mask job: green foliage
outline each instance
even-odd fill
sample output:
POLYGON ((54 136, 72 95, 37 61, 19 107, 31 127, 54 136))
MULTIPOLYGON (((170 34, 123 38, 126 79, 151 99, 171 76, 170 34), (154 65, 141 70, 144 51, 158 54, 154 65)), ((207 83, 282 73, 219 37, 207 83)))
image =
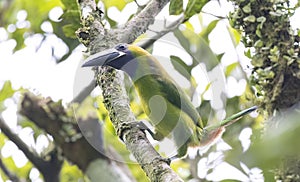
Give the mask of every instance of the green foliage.
POLYGON ((293 15, 295 7, 291 7, 289 1, 281 0, 275 1, 233 1, 238 8, 230 15, 231 23, 234 28, 245 31, 242 40, 246 47, 253 48, 255 51, 253 55, 250 54, 250 51, 246 52, 246 56, 250 58, 254 67, 253 82, 260 95, 260 104, 271 114, 275 109, 288 107, 296 103, 300 100, 299 96, 294 97, 290 100, 288 96, 294 95, 298 95, 300 79, 294 74, 299 72, 299 63, 296 62, 298 55, 295 50, 299 49, 299 45, 295 44, 296 36, 290 26, 289 18, 293 15), (283 85, 284 82, 289 84, 283 85))
MULTIPOLYGON (((299 159, 299 155, 300 149, 297 138, 299 138, 300 129, 299 120, 299 113, 296 111, 286 111, 278 116, 273 118, 267 126, 268 130, 263 136, 263 138, 254 135, 253 140, 253 144, 248 151, 240 155, 240 159, 244 162, 251 167, 258 167, 262 169, 266 175, 274 179, 275 169, 279 170, 278 167, 283 165, 283 159, 299 159), (267 172, 271 170, 273 171, 272 175, 267 172)), ((296 166, 297 170, 288 175, 299 174, 299 168, 296 166)), ((284 168, 293 168, 292 164, 298 166, 297 164, 293 164, 292 160, 289 165, 284 168)), ((294 160, 294 162, 298 162, 294 160)))
POLYGON ((60 174, 60 178, 62 182, 77 181, 84 181, 84 176, 82 172, 76 165, 72 165, 65 161, 62 167, 61 173, 60 174))
POLYGON ((0 3, 0 8, 2 17, 0 17, 1 26, 8 27, 6 26, 12 25, 16 27, 16 30, 10 33, 10 37, 16 40, 17 44, 14 50, 18 50, 24 47, 24 41, 27 35, 34 33, 44 33, 41 29, 41 25, 44 21, 48 20, 48 13, 52 8, 57 6, 61 6, 60 0, 53 0, 49 1, 47 0, 33 1, 15 0, 9 3, 7 3, 9 7, 1 7, 1 5, 4 5, 5 3, 2 4, 0 3), (17 20, 17 14, 20 10, 24 10, 27 12, 27 16, 25 20, 17 20), (30 22, 30 26, 23 27, 18 24, 23 23, 26 21, 30 22))
POLYGON ((201 31, 199 35, 201 37, 207 42, 209 42, 208 35, 209 37, 209 35, 214 29, 219 21, 218 19, 216 20, 212 20, 214 21, 210 22, 208 26, 204 28, 205 29, 201 31))
POLYGON ((178 15, 182 13, 183 11, 183 0, 171 0, 170 3, 169 10, 169 14, 172 15, 178 15))
POLYGON ((239 31, 229 26, 227 26, 228 31, 230 35, 232 42, 235 48, 238 44, 239 44, 241 39, 241 35, 239 31))
POLYGON ((10 81, 6 81, 2 87, 2 89, 0 91, 0 102, 2 102, 6 99, 10 97, 12 97, 15 92, 15 90, 13 89, 10 81))
POLYGON ((171 55, 171 57, 170 55, 171 62, 176 70, 183 76, 188 80, 192 79, 190 78, 191 74, 191 71, 193 67, 191 66, 189 66, 179 57, 171 55))
POLYGON ((134 0, 101 0, 103 3, 106 9, 110 8, 111 7, 116 7, 120 12, 126 5, 127 4, 133 1, 134 0))
POLYGON ((55 22, 51 21, 51 22, 53 29, 54 34, 56 35, 64 41, 67 45, 70 51, 59 60, 57 60, 57 62, 61 62, 65 60, 79 44, 79 40, 78 42, 77 39, 75 32, 77 30, 81 27, 80 14, 77 3, 77 1, 71 0, 62 0, 62 1, 64 8, 65 6, 63 15, 61 17, 61 21, 59 22, 55 22))
POLYGON ((33 137, 35 141, 36 141, 36 140, 38 137, 40 135, 44 133, 45 132, 38 127, 31 121, 27 120, 28 119, 23 118, 23 120, 18 120, 18 124, 23 128, 29 127, 30 128, 33 130, 33 137))
POLYGON ((185 19, 188 19, 194 15, 200 13, 202 9, 207 2, 210 2, 207 0, 189 0, 187 6, 187 7, 184 13, 185 17, 185 19))
POLYGON ((7 140, 6 136, 2 133, 0 133, 0 147, 1 149, 4 145, 6 140, 7 140))
POLYGON ((225 71, 225 75, 228 77, 232 72, 235 68, 236 69, 239 64, 240 63, 236 62, 234 63, 233 63, 227 66, 225 71))
POLYGON ((12 157, 7 157, 9 158, 2 158, 3 160, 4 165, 17 176, 20 178, 27 179, 29 179, 29 173, 33 166, 32 165, 30 162, 27 162, 24 166, 20 167, 18 167, 16 166, 14 161, 12 157))
POLYGON ((17 0, 4 3, 0 3, 0 8, 2 17, 0 17, 0 25, 6 28, 10 27, 9 28, 9 38, 14 39, 17 43, 13 51, 19 50, 25 47, 24 40, 29 36, 33 34, 40 34, 46 37, 48 33, 45 33, 41 28, 41 24, 45 22, 50 22, 53 28, 53 33, 58 37, 64 41, 69 48, 69 52, 57 61, 58 62, 64 61, 79 44, 77 40, 75 35, 75 31, 80 27, 80 16, 78 8, 76 1, 72 0, 53 0, 49 1, 47 0, 35 1, 29 2, 21 0, 17 0), (55 7, 65 7, 63 16, 61 21, 57 22, 53 21, 49 18, 49 12, 55 7), (17 18, 18 13, 21 12, 22 10, 26 17, 17 18))
POLYGON ((174 31, 174 34, 179 41, 183 48, 192 56, 193 60, 193 62, 191 66, 193 67, 199 64, 199 63, 203 63, 205 64, 208 71, 212 70, 215 66, 219 64, 218 58, 216 56, 212 51, 207 43, 203 38, 198 36, 198 35, 191 31, 186 29, 186 30, 181 31, 177 29, 177 30, 174 31), (191 51, 191 46, 195 46, 195 51, 191 51))

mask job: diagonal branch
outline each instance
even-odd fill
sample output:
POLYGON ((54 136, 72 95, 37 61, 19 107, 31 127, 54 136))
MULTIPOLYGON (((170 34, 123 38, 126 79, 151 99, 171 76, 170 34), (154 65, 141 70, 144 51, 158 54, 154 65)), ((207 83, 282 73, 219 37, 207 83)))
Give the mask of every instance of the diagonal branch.
POLYGON ((3 132, 11 141, 15 143, 18 147, 24 154, 32 163, 43 175, 45 179, 45 181, 50 181, 49 178, 53 181, 58 181, 59 172, 61 168, 62 163, 61 162, 57 157, 56 155, 52 155, 51 154, 49 162, 43 159, 35 153, 31 151, 28 147, 18 136, 19 135, 14 134, 1 117, 0 119, 0 127, 3 132))
POLYGON ((131 112, 129 104, 129 100, 124 84, 122 77, 119 72, 111 68, 106 67, 101 69, 98 75, 97 81, 103 83, 100 85, 103 91, 104 103, 109 112, 111 120, 116 130, 118 135, 124 142, 128 150, 133 154, 135 158, 151 181, 161 181, 165 182, 170 181, 182 181, 177 175, 170 167, 167 160, 162 158, 156 151, 146 137, 145 133, 140 130, 136 125, 137 125, 136 119, 133 113, 131 112))
POLYGON ((139 36, 144 33, 145 33, 149 26, 149 25, 153 24, 156 16, 163 8, 169 1, 170 0, 152 0, 142 11, 125 24, 125 27, 119 30, 120 31, 119 36, 119 42, 122 42, 131 43, 139 36))
MULTIPOLYGON (((136 120, 130 109, 128 96, 124 85, 122 77, 119 72, 111 68, 99 67, 96 73, 97 77, 97 81, 102 88, 103 92, 104 102, 107 109, 109 111, 111 120, 119 136, 124 142, 129 151, 133 154, 140 165, 151 181, 182 181, 173 170, 172 171, 167 161, 158 154, 148 140, 143 132, 136 127, 134 127, 136 120)), ((136 38, 147 30, 149 25, 153 23, 155 17, 161 10, 167 4, 168 0, 151 0, 144 9, 133 18, 121 29, 106 31, 102 26, 103 30, 98 30, 99 26, 94 26, 98 24, 96 17, 94 22, 90 22, 89 25, 82 24, 89 27, 84 27, 77 32, 77 36, 82 30, 89 30, 88 34, 92 37, 88 37, 90 41, 86 43, 91 54, 101 51, 104 49, 109 48, 120 42, 124 42, 129 43, 133 42, 136 38)), ((82 6, 87 6, 92 7, 86 3, 81 3, 84 1, 78 1, 82 9, 86 9, 82 6)), ((90 16, 94 16, 96 9, 95 11, 90 13, 90 16)), ((82 21, 86 22, 87 18, 82 21)))
POLYGON ((19 180, 18 177, 15 175, 10 171, 9 172, 9 168, 8 170, 7 168, 4 164, 1 158, 0 159, 0 169, 2 169, 3 173, 13 182, 20 182, 20 178, 19 180))

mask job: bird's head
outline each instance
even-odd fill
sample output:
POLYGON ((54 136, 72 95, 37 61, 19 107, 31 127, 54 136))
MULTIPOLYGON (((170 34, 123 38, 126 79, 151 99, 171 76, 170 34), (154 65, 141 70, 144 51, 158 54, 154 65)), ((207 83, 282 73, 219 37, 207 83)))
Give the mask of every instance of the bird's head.
POLYGON ((122 67, 130 62, 134 62, 135 59, 140 56, 144 56, 149 54, 148 52, 138 46, 123 43, 116 45, 114 48, 106 50, 103 51, 95 54, 87 58, 86 62, 81 66, 83 67, 104 66, 110 66, 117 69, 123 70, 122 67))

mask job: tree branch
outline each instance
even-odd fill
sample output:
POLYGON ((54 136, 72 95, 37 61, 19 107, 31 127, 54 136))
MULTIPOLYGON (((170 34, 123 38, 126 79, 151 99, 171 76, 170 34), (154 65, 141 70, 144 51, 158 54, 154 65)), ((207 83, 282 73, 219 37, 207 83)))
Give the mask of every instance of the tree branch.
POLYGON ((118 33, 119 37, 119 42, 131 43, 139 36, 144 33, 145 33, 149 26, 150 25, 154 23, 155 17, 163 8, 169 1, 170 0, 152 0, 139 14, 133 17, 130 21, 126 23, 124 28, 120 29, 119 30, 120 33, 118 33))
MULTIPOLYGON (((123 173, 113 173, 118 167, 106 157, 102 142, 101 140, 102 134, 99 128, 99 123, 97 118, 89 118, 83 121, 79 120, 78 122, 72 114, 73 112, 63 108, 61 102, 53 102, 50 98, 46 99, 40 98, 28 93, 26 93, 21 104, 21 113, 35 123, 39 127, 43 129, 53 137, 56 144, 62 151, 64 156, 70 161, 76 165, 85 172, 89 170, 91 165, 96 161, 100 164, 99 168, 106 169, 97 173, 103 180, 108 181, 110 180, 115 181, 128 181, 128 179, 133 179, 130 175, 123 173), (86 130, 88 133, 94 137, 89 139, 95 141, 95 147, 98 146, 96 150, 87 140, 83 135, 86 130), (84 131, 80 131, 79 124, 83 130, 84 131), (108 176, 105 174, 112 174, 108 176)), ((122 167, 122 164, 117 164, 122 167)))
POLYGON ((17 145, 17 146, 31 162, 43 175, 45 179, 45 181, 58 181, 58 178, 62 163, 62 162, 58 160, 57 156, 53 155, 50 156, 50 160, 48 161, 47 161, 43 159, 35 153, 31 151, 28 147, 17 135, 13 133, 2 118, 0 118, 0 127, 4 134, 13 142, 17 145))
MULTIPOLYGON (((97 77, 97 81, 102 88, 103 92, 104 102, 107 109, 109 111, 111 120, 119 136, 124 142, 129 151, 134 155, 136 159, 151 181, 183 181, 171 169, 165 159, 162 158, 155 150, 147 139, 144 133, 133 125, 137 123, 135 118, 129 107, 129 99, 119 72, 118 74, 115 70, 111 68, 99 67, 96 73, 97 77)), ((77 31, 77 36, 84 30, 89 30, 88 34, 89 36, 89 42, 85 43, 91 54, 101 51, 105 48, 109 48, 120 42, 124 42, 129 43, 133 42, 136 38, 147 30, 149 25, 153 23, 155 17, 167 3, 169 1, 152 0, 143 10, 126 24, 124 28, 115 30, 106 31, 102 25, 103 31, 96 28, 95 24, 98 24, 98 19, 96 18, 88 24, 84 24, 89 20, 87 18, 83 19, 83 25, 88 27, 84 27, 77 31)), ((95 10, 89 14, 91 16, 95 15, 95 10)), ((85 3, 80 3, 80 6, 85 6, 85 3)))
POLYGON ((124 84, 121 74, 114 69, 106 67, 99 70, 97 81, 101 82, 100 85, 103 91, 104 103, 109 112, 111 120, 116 130, 119 137, 123 140, 126 145, 127 149, 133 154, 135 158, 151 181, 183 181, 171 169, 167 161, 160 156, 153 147, 146 137, 145 133, 141 131, 137 126, 136 128, 137 123, 134 114, 130 111, 129 100, 124 84))
POLYGON ((19 182, 20 180, 21 179, 17 179, 19 178, 11 172, 7 168, 4 164, 1 158, 0 159, 0 167, 6 176, 13 182, 19 182))

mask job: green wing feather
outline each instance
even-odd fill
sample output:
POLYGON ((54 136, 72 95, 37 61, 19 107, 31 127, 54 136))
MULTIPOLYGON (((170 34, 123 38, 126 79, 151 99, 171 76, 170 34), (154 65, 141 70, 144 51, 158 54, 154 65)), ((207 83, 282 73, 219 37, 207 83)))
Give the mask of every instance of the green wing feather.
POLYGON ((203 124, 201 118, 199 114, 195 108, 192 104, 191 101, 181 88, 170 78, 163 78, 159 76, 155 79, 159 82, 161 92, 163 95, 163 97, 175 106, 183 111, 189 115, 196 125, 202 128, 203 128, 203 124))

